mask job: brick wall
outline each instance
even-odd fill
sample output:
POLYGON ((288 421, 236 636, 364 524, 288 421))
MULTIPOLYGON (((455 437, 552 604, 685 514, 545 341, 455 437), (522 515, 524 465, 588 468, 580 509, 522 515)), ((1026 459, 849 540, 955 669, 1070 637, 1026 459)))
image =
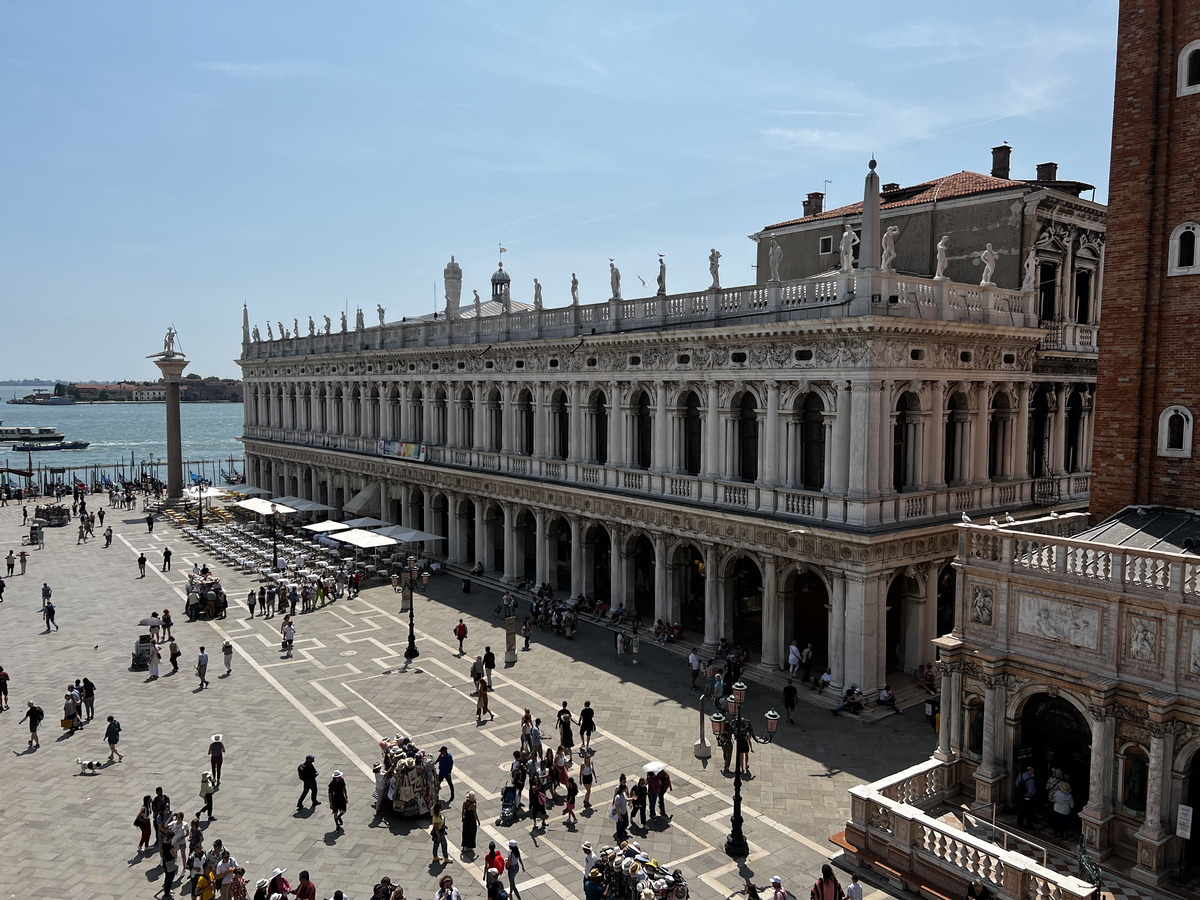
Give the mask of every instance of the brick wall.
POLYGON ((1200 95, 1176 97, 1178 55, 1183 46, 1200 37, 1200 2, 1196 0, 1124 0, 1120 3, 1109 205, 1094 446, 1091 510, 1100 519, 1131 503, 1158 503, 1200 509, 1200 488, 1195 457, 1200 451, 1200 428, 1195 432, 1193 459, 1166 459, 1157 457, 1157 419, 1164 407, 1181 403, 1200 415, 1200 360, 1195 346, 1200 337, 1200 276, 1166 277, 1170 233, 1180 222, 1200 220, 1200 95))

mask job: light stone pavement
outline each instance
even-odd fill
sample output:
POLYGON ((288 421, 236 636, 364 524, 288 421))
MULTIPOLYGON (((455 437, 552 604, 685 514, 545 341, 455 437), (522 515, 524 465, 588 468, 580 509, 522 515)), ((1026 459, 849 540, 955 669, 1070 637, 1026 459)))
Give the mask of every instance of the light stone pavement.
MULTIPOLYGON (((0 661, 11 675, 10 710, 0 714, 0 728, 11 754, 0 772, 0 832, 7 859, 0 871, 0 897, 127 898, 161 896, 162 872, 154 856, 138 857, 133 819, 142 798, 160 784, 189 818, 200 808, 198 789, 211 733, 222 732, 228 753, 205 845, 220 837, 246 869, 250 886, 276 866, 310 870, 320 898, 341 887, 352 900, 366 900, 379 876, 389 874, 413 898, 434 896, 439 873, 453 873, 464 897, 482 897, 482 858, 489 840, 519 839, 529 872, 517 883, 525 899, 581 897, 582 840, 607 846, 614 835, 606 804, 622 771, 635 780, 646 762, 659 758, 670 765, 676 789, 667 798, 668 819, 630 830, 650 856, 684 869, 693 897, 730 897, 742 893, 746 875, 760 885, 778 873, 791 893, 804 898, 821 864, 835 852, 827 837, 845 827, 849 787, 894 772, 927 757, 937 738, 917 709, 871 723, 801 704, 797 726, 781 725, 774 745, 756 746, 743 793, 750 858, 740 864, 722 852, 731 810, 732 778, 722 773, 719 747, 704 765, 692 755, 701 720, 682 658, 643 640, 640 665, 617 665, 610 632, 587 623, 572 642, 540 631, 513 666, 497 669, 491 703, 496 720, 476 726, 468 662, 489 643, 503 660, 504 635, 495 591, 481 586, 464 595, 458 577, 439 576, 415 603, 419 660, 406 671, 407 616, 391 586, 376 587, 298 619, 295 657, 281 659, 278 632, 281 619, 249 619, 243 599, 253 579, 224 567, 162 520, 149 535, 141 512, 109 510, 104 496, 92 495, 91 509, 103 507, 117 537, 110 549, 99 538, 77 547, 73 528, 48 529, 45 549, 32 551, 27 575, 9 578, 0 614, 0 661), (566 828, 561 806, 552 807, 549 830, 533 831, 525 818, 508 828, 497 826, 498 800, 525 706, 550 724, 563 699, 576 714, 586 699, 597 709, 595 809, 582 810, 577 828, 566 828), (452 864, 432 864, 427 819, 376 818, 370 802, 379 737, 400 732, 433 751, 445 743, 456 758, 457 801, 449 814, 452 864), (183 655, 179 672, 155 681, 129 668, 139 618, 170 607, 183 655), (350 802, 344 833, 336 833, 325 805, 297 814, 297 766, 308 752, 316 753, 322 796, 333 768, 347 772, 350 802), (185 623, 181 588, 194 560, 220 571, 232 605, 226 621, 185 623), (97 685, 96 720, 69 737, 58 726, 65 685, 86 675, 97 685), (464 860, 457 847, 459 806, 467 789, 477 792, 482 823, 478 858, 464 860), (124 762, 106 765, 99 775, 80 775, 76 758, 107 759, 103 720, 111 713, 121 722, 124 762), (29 698, 46 710, 41 750, 27 751, 27 726, 17 723, 29 698), (45 634, 39 610, 42 581, 52 586, 61 631, 45 634), (208 647, 210 688, 199 692, 193 668, 199 644, 208 647), (466 658, 460 658, 451 630, 460 615, 469 627, 466 658), (236 646, 232 676, 224 678, 219 648, 226 638, 236 646), (174 572, 159 572, 163 547, 174 550, 174 572), (135 560, 140 550, 150 559, 147 578, 138 579, 135 560)), ((0 509, 0 556, 20 547, 20 505, 0 509)), ((758 724, 779 698, 752 684, 747 714, 758 724)), ((887 895, 868 884, 867 897, 887 895)))

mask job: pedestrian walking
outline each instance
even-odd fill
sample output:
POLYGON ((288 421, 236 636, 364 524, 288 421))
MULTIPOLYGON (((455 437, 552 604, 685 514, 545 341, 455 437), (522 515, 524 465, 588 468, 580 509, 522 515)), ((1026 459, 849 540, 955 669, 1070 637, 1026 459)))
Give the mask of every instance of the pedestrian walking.
POLYGON ((480 723, 484 714, 490 716, 489 721, 494 720, 494 713, 491 712, 488 705, 489 691, 485 681, 481 679, 478 684, 478 697, 476 714, 477 724, 480 723))
POLYGON ((459 650, 460 655, 464 653, 464 642, 468 632, 467 627, 461 617, 453 632, 458 642, 459 650))
POLYGON ((524 641, 523 651, 530 651, 530 642, 532 634, 532 626, 530 617, 526 616, 522 626, 522 634, 524 641))
POLYGON ((26 575, 26 567, 28 559, 28 554, 25 550, 21 550, 18 554, 18 558, 20 566, 20 575, 26 575))
POLYGON ((95 686, 88 677, 84 677, 81 684, 82 688, 82 694, 83 708, 88 722, 94 718, 95 686))
POLYGON ((120 724, 116 721, 114 716, 110 715, 107 718, 107 726, 105 732, 105 739, 108 744, 110 752, 109 761, 112 761, 115 755, 118 761, 123 761, 123 754, 120 753, 117 747, 121 730, 120 724))
POLYGON ((493 671, 496 667, 496 657, 490 646, 485 646, 485 652, 483 656, 483 663, 486 674, 487 683, 490 690, 493 686, 493 671))
POLYGON ((518 872, 524 873, 526 868, 516 840, 509 840, 508 844, 509 850, 506 866, 510 886, 509 895, 520 900, 520 894, 515 883, 518 872))
POLYGON ((688 657, 688 664, 690 675, 692 690, 696 689, 696 682, 700 673, 701 663, 698 653, 698 648, 693 647, 691 652, 688 657))
POLYGON ((231 675, 231 669, 234 651, 230 641, 225 641, 222 648, 223 660, 226 671, 225 675, 227 676, 231 675))
POLYGON ((216 787, 220 787, 223 758, 225 751, 225 747, 222 734, 218 733, 212 735, 208 752, 210 759, 210 770, 216 787))
POLYGON ((286 652, 284 658, 292 658, 295 633, 295 628, 290 620, 285 619, 285 622, 281 629, 284 646, 286 652))
POLYGON ((97 513, 99 523, 102 528, 104 525, 105 512, 103 508, 100 508, 97 513))
MULTIPOLYGON (((665 768, 658 773, 660 785, 660 791, 658 795, 659 811, 659 817, 666 818, 665 803, 665 794, 672 789, 671 777, 665 768)), ((655 816, 653 803, 650 807, 650 814, 652 818, 655 816)))
POLYGON ((171 638, 169 646, 169 659, 172 669, 172 674, 179 671, 178 659, 181 657, 181 652, 174 638, 171 638))
POLYGON ((206 678, 206 675, 209 659, 204 646, 200 646, 196 667, 196 674, 200 681, 199 689, 207 687, 209 683, 206 678))
POLYGON ((164 873, 163 890, 164 900, 172 895, 174 882, 179 866, 178 855, 171 843, 164 841, 160 849, 161 862, 164 873))
POLYGON ((1037 794, 1037 786, 1034 767, 1030 764, 1016 780, 1017 816, 1017 828, 1032 827, 1035 819, 1035 805, 1037 794))
POLYGON ((169 610, 164 609, 160 617, 162 632, 162 638, 164 642, 173 640, 171 630, 173 626, 173 621, 169 610))
POLYGON ((792 678, 788 678, 782 693, 783 704, 788 723, 794 724, 794 719, 793 717, 797 701, 797 690, 793 683, 792 678))
POLYGON ((561 743, 562 747, 567 751, 568 755, 572 754, 574 743, 573 731, 571 726, 574 720, 568 706, 568 702, 563 700, 561 709, 557 712, 557 725, 560 733, 561 743))
POLYGON ((171 570, 171 564, 172 552, 169 547, 165 547, 162 554, 163 560, 162 571, 166 572, 171 570))
MULTIPOLYGON (((845 889, 847 900, 863 900, 863 891, 859 880, 859 876, 857 872, 851 872, 851 883, 845 889)), ((975 881, 968 888, 966 896, 968 900, 985 900, 985 897, 978 896, 972 892, 971 887, 976 884, 982 886, 980 882, 975 881)), ((782 883, 774 884, 780 880, 777 877, 771 880, 776 887, 776 895, 786 897, 786 893, 781 894, 782 890, 782 883)))
POLYGON ((789 645, 787 661, 789 669, 789 675, 793 676, 797 675, 801 662, 801 652, 796 639, 793 639, 789 645))
POLYGON ((485 670, 482 656, 477 656, 470 666, 470 673, 472 678, 476 693, 478 692, 480 682, 485 676, 485 670))
POLYGON ((143 551, 137 559, 137 563, 139 571, 139 578, 146 578, 146 567, 147 559, 143 551))
POLYGON ((433 862, 437 863, 439 859, 439 846, 441 851, 441 861, 446 863, 450 862, 447 843, 445 818, 441 802, 436 802, 431 812, 432 823, 430 833, 433 845, 433 862))
MULTIPOLYGON (((348 806, 348 792, 343 773, 339 770, 333 770, 328 787, 328 801, 337 831, 344 831, 343 824, 343 818, 348 806)), ((304 873, 300 873, 302 878, 304 873)))
POLYGON ((636 632, 632 634, 629 640, 629 647, 632 659, 632 664, 636 665, 640 662, 638 658, 640 647, 640 637, 636 632))
POLYGON ((151 795, 144 795, 142 805, 135 817, 134 824, 140 830, 140 837, 137 849, 138 853, 151 848, 151 826, 154 814, 151 805, 151 795))
POLYGON ((438 768, 436 787, 436 791, 440 793, 440 789, 443 782, 448 785, 450 792, 449 800, 452 802, 455 796, 455 792, 452 777, 454 761, 446 746, 441 746, 437 760, 438 768))
POLYGON ((213 820, 213 796, 215 789, 211 774, 207 772, 202 774, 199 796, 203 799, 203 807, 195 814, 198 816, 202 813, 206 813, 209 821, 213 820))
POLYGON ((19 723, 28 721, 30 736, 28 744, 29 748, 40 748, 40 742, 38 736, 38 729, 44 717, 44 711, 32 701, 28 701, 27 709, 25 714, 19 722, 19 723))
POLYGON ((585 809, 592 807, 590 800, 592 788, 596 778, 596 772, 593 760, 593 756, 590 750, 584 753, 581 762, 579 772, 581 785, 584 789, 585 793, 583 804, 585 809))
POLYGON ((4 670, 2 665, 0 665, 0 711, 6 710, 10 708, 8 703, 9 695, 8 689, 9 677, 8 673, 4 670))
POLYGON ((311 791, 312 806, 320 805, 317 792, 317 779, 319 774, 315 767, 315 755, 308 754, 303 763, 298 766, 297 772, 303 786, 303 790, 296 804, 296 809, 301 809, 305 798, 311 791))
POLYGON ((476 848, 477 835, 480 822, 477 809, 477 801, 474 792, 468 792, 462 805, 461 816, 462 835, 461 840, 461 849, 464 856, 470 853, 473 858, 476 848))
POLYGON ((60 630, 55 620, 56 610, 54 605, 51 601, 47 599, 44 604, 43 609, 43 614, 46 625, 46 633, 50 632, 52 626, 55 631, 60 630))
POLYGON ((250 588, 247 597, 247 604, 250 614, 250 618, 254 618, 255 614, 255 608, 257 601, 257 592, 252 588, 250 588))
POLYGON ((159 678, 159 668, 161 660, 161 655, 157 644, 152 644, 149 651, 148 658, 149 680, 155 680, 159 678))
POLYGON ((10 548, 5 559, 6 563, 7 575, 11 577, 14 573, 16 558, 14 551, 10 548))
POLYGON ((832 868, 828 863, 821 866, 821 876, 813 886, 810 892, 810 900, 845 900, 845 894, 834 874, 832 868))
POLYGON ((111 526, 108 526, 103 533, 105 541, 104 546, 106 549, 110 547, 112 543, 113 537, 113 531, 111 526))
POLYGON ((154 519, 152 513, 148 513, 145 521, 148 527, 148 533, 153 532, 154 526, 154 519))
POLYGON ((579 718, 576 723, 579 727, 581 743, 581 748, 586 749, 590 746, 590 742, 592 735, 596 730, 594 717, 594 709, 592 708, 590 700, 585 700, 579 718))
POLYGON ((620 784, 614 796, 608 816, 615 822, 615 839, 619 843, 628 839, 629 810, 627 796, 627 788, 625 784, 620 784))

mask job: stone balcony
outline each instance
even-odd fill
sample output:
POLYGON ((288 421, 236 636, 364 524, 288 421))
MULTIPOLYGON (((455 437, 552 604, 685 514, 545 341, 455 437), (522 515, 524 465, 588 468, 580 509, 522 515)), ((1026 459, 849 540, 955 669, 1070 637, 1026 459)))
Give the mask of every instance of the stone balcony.
POLYGON ((244 438, 380 457, 415 466, 432 464, 628 495, 674 503, 712 505, 732 511, 759 514, 833 528, 889 528, 896 525, 919 525, 960 518, 962 514, 984 516, 1033 507, 1087 502, 1090 483, 1089 472, 948 486, 931 490, 898 492, 871 498, 856 498, 762 483, 752 483, 507 453, 427 445, 427 463, 406 462, 385 454, 378 439, 253 426, 244 427, 244 438))
MULTIPOLYGON (((1040 328, 1034 293, 875 271, 856 272, 846 275, 833 274, 783 282, 690 293, 619 300, 550 309, 524 310, 477 318, 428 317, 343 332, 243 343, 243 360, 383 350, 448 347, 456 345, 546 339, 566 339, 583 335, 757 324, 786 321, 882 316, 1040 328)), ((1095 353, 1095 327, 1068 325, 1056 338, 1056 348, 1095 353)))

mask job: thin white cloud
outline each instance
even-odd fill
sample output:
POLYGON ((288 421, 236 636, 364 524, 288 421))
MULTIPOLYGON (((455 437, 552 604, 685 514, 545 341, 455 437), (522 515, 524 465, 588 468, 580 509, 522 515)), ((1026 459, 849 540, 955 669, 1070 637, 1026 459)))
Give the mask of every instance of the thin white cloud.
POLYGON ((770 115, 795 116, 815 116, 838 117, 857 117, 862 114, 856 111, 840 110, 765 110, 764 113, 770 115))
POLYGON ((284 81, 302 78, 317 78, 334 76, 339 70, 321 63, 303 63, 227 62, 214 61, 201 63, 200 67, 209 71, 235 78, 260 81, 284 81))

